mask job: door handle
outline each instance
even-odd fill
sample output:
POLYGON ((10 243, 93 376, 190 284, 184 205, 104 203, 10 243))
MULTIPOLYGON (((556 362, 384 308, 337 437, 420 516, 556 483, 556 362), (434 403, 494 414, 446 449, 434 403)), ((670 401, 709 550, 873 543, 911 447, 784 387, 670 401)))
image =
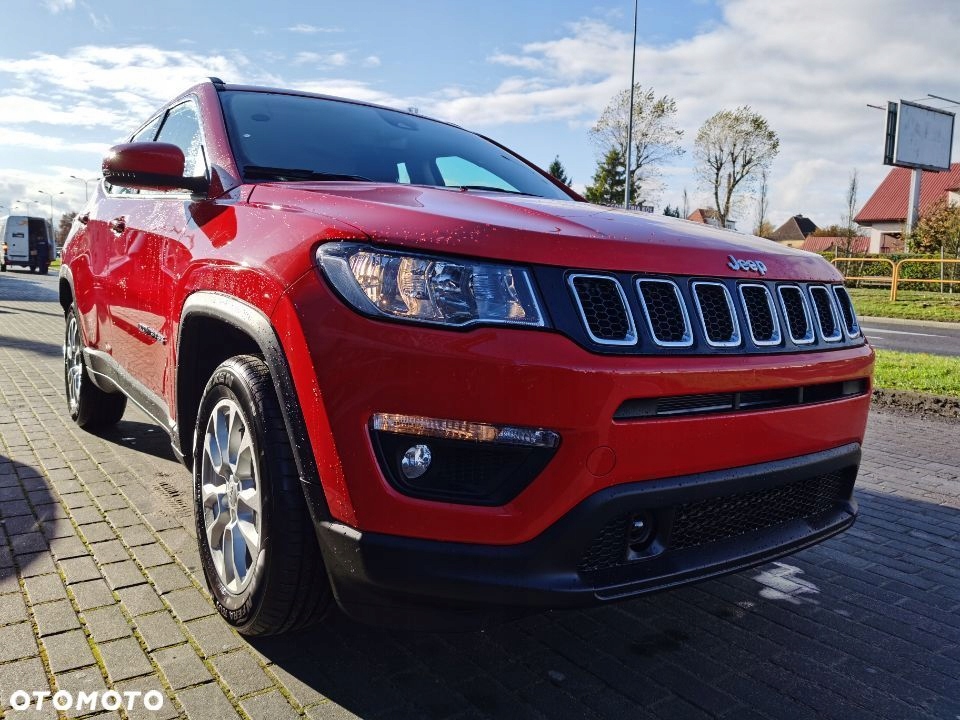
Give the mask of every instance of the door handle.
POLYGON ((109 223, 109 226, 112 232, 117 235, 121 235, 124 231, 126 226, 124 217, 120 216, 111 220, 109 223))

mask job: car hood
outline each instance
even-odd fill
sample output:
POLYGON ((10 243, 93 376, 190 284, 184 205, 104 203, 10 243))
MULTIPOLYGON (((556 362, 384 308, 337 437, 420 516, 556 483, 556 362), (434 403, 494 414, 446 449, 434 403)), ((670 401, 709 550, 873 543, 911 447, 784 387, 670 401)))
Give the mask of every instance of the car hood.
POLYGON ((734 260, 759 261, 765 266, 767 279, 840 280, 838 272, 818 255, 783 247, 772 241, 675 218, 610 208, 587 203, 498 193, 391 184, 327 183, 267 183, 254 188, 248 201, 294 212, 309 212, 349 224, 375 243, 433 252, 443 252, 529 264, 542 264, 581 269, 727 277, 761 277, 759 271, 733 269, 734 260))

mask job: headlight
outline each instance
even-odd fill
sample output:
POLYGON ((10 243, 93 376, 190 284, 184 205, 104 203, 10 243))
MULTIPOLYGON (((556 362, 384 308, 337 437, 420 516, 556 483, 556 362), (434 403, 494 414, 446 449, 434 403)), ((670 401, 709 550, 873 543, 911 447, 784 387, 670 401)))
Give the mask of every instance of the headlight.
POLYGON ((359 311, 370 315, 455 326, 488 323, 543 327, 545 323, 528 271, 522 268, 488 262, 423 255, 403 251, 389 252, 363 244, 334 242, 321 246, 318 251, 318 261, 329 280, 346 301, 359 311))

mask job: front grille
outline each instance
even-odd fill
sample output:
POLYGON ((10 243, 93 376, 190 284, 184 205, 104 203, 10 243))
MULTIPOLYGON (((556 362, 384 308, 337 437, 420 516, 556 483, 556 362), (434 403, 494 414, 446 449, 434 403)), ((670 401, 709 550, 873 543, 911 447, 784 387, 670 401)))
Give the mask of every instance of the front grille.
POLYGON ((751 532, 771 529, 795 520, 813 518, 834 508, 838 502, 849 498, 853 475, 848 471, 838 471, 774 487, 704 499, 669 508, 639 509, 622 515, 605 525, 590 544, 578 565, 579 573, 590 573, 618 567, 634 562, 642 562, 645 556, 631 551, 630 534, 633 519, 641 515, 652 517, 659 523, 658 536, 662 545, 657 554, 665 554, 733 539, 751 532))
POLYGON ((729 292, 722 283, 701 281, 693 283, 694 296, 702 326, 708 344, 715 347, 732 347, 740 344, 740 336, 734 307, 729 292))
POLYGON ((653 340, 658 345, 666 347, 689 346, 692 342, 692 334, 686 310, 678 288, 671 280, 640 280, 637 284, 641 301, 653 340))
POLYGON ((779 343, 780 339, 779 326, 776 313, 769 290, 764 285, 754 284, 744 284, 739 287, 752 337, 756 345, 771 345, 779 343))
POLYGON ((814 341, 814 332, 808 309, 806 300, 800 287, 793 285, 779 287, 778 290, 789 333, 793 342, 800 344, 808 344, 814 341))
POLYGON ((834 309, 830 293, 825 286, 813 286, 809 289, 822 337, 827 341, 836 341, 842 339, 842 333, 834 309))
POLYGON ((830 509, 840 496, 841 489, 848 483, 839 472, 821 476, 777 487, 685 504, 677 508, 668 547, 674 551, 733 538, 753 531, 770 528, 798 519, 812 517, 830 509))
POLYGON ((864 378, 847 381, 795 387, 737 392, 630 399, 623 402, 615 412, 613 418, 618 421, 627 421, 658 417, 684 416, 724 412, 742 412, 812 404, 837 400, 866 394, 868 387, 868 381, 864 378))
POLYGON ((570 276, 570 284, 581 315, 592 340, 601 344, 632 344, 637 341, 632 317, 627 308, 626 298, 622 287, 617 279, 605 276, 579 274, 570 276))
POLYGON ((544 268, 537 270, 537 279, 543 285, 548 300, 561 290, 568 305, 550 313, 557 329, 592 351, 605 354, 667 355, 728 354, 732 355, 794 353, 865 344, 850 299, 841 285, 759 279, 642 276, 628 273, 597 273, 544 268))

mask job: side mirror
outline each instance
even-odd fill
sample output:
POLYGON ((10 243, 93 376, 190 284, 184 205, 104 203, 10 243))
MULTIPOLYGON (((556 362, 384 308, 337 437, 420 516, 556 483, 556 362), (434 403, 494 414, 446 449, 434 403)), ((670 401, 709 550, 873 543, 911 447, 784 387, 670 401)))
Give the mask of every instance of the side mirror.
POLYGON ((182 150, 174 144, 155 142, 140 142, 116 145, 112 147, 102 162, 102 170, 105 180, 112 185, 131 188, 168 190, 173 189, 187 189, 196 193, 206 192, 209 183, 206 177, 183 177, 185 159, 182 150))

